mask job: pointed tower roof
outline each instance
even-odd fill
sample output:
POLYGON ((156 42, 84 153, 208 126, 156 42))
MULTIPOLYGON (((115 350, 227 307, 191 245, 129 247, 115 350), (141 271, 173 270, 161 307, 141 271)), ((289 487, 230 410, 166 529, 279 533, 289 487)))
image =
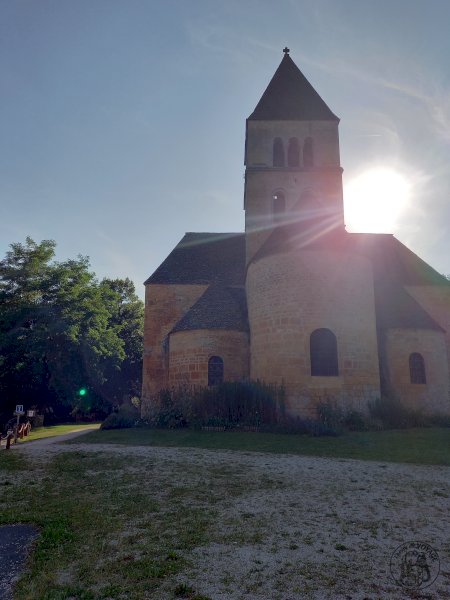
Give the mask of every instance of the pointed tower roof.
POLYGON ((285 55, 252 114, 250 115, 249 120, 327 120, 340 121, 332 112, 289 56, 289 50, 284 48, 285 55))

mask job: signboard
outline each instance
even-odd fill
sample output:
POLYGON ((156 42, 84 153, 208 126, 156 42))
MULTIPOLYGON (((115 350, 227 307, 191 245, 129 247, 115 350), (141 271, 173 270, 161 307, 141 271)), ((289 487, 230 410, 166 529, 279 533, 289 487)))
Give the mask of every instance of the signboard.
POLYGON ((28 410, 26 414, 27 414, 27 417, 35 417, 35 415, 36 411, 34 410, 28 410))
POLYGON ((18 414, 22 414, 24 413, 24 409, 23 405, 16 405, 16 410, 14 411, 18 414))

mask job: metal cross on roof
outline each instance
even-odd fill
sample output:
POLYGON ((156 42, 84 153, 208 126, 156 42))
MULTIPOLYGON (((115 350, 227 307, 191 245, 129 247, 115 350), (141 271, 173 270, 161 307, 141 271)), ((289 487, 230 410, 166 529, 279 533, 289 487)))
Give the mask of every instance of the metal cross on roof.
POLYGON ((287 54, 290 52, 290 49, 286 46, 283 50, 284 53, 287 54))

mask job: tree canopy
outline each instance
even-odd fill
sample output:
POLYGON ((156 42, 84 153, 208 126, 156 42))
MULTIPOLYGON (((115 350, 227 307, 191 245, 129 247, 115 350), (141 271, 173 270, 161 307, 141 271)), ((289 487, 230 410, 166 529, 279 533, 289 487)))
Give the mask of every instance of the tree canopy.
POLYGON ((61 262, 54 261, 56 242, 47 239, 38 244, 28 237, 24 243, 13 243, 0 265, 0 411, 9 414, 17 403, 29 408, 33 406, 62 418, 75 410, 87 412, 93 411, 102 416, 127 397, 139 394, 142 362, 143 304, 136 295, 133 283, 128 279, 104 279, 99 282, 91 271, 88 258, 82 256, 61 262))

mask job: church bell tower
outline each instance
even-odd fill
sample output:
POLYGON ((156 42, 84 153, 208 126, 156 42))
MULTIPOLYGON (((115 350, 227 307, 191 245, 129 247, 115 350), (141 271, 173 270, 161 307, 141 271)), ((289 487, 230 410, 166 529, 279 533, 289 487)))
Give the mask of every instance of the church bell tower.
POLYGON ((344 226, 342 182, 342 169, 340 165, 338 127, 339 121, 301 72, 289 56, 289 49, 285 47, 282 61, 252 114, 248 117, 246 127, 245 166, 245 191, 244 198, 246 241, 246 260, 248 264, 276 227, 290 224, 312 238, 344 226))

